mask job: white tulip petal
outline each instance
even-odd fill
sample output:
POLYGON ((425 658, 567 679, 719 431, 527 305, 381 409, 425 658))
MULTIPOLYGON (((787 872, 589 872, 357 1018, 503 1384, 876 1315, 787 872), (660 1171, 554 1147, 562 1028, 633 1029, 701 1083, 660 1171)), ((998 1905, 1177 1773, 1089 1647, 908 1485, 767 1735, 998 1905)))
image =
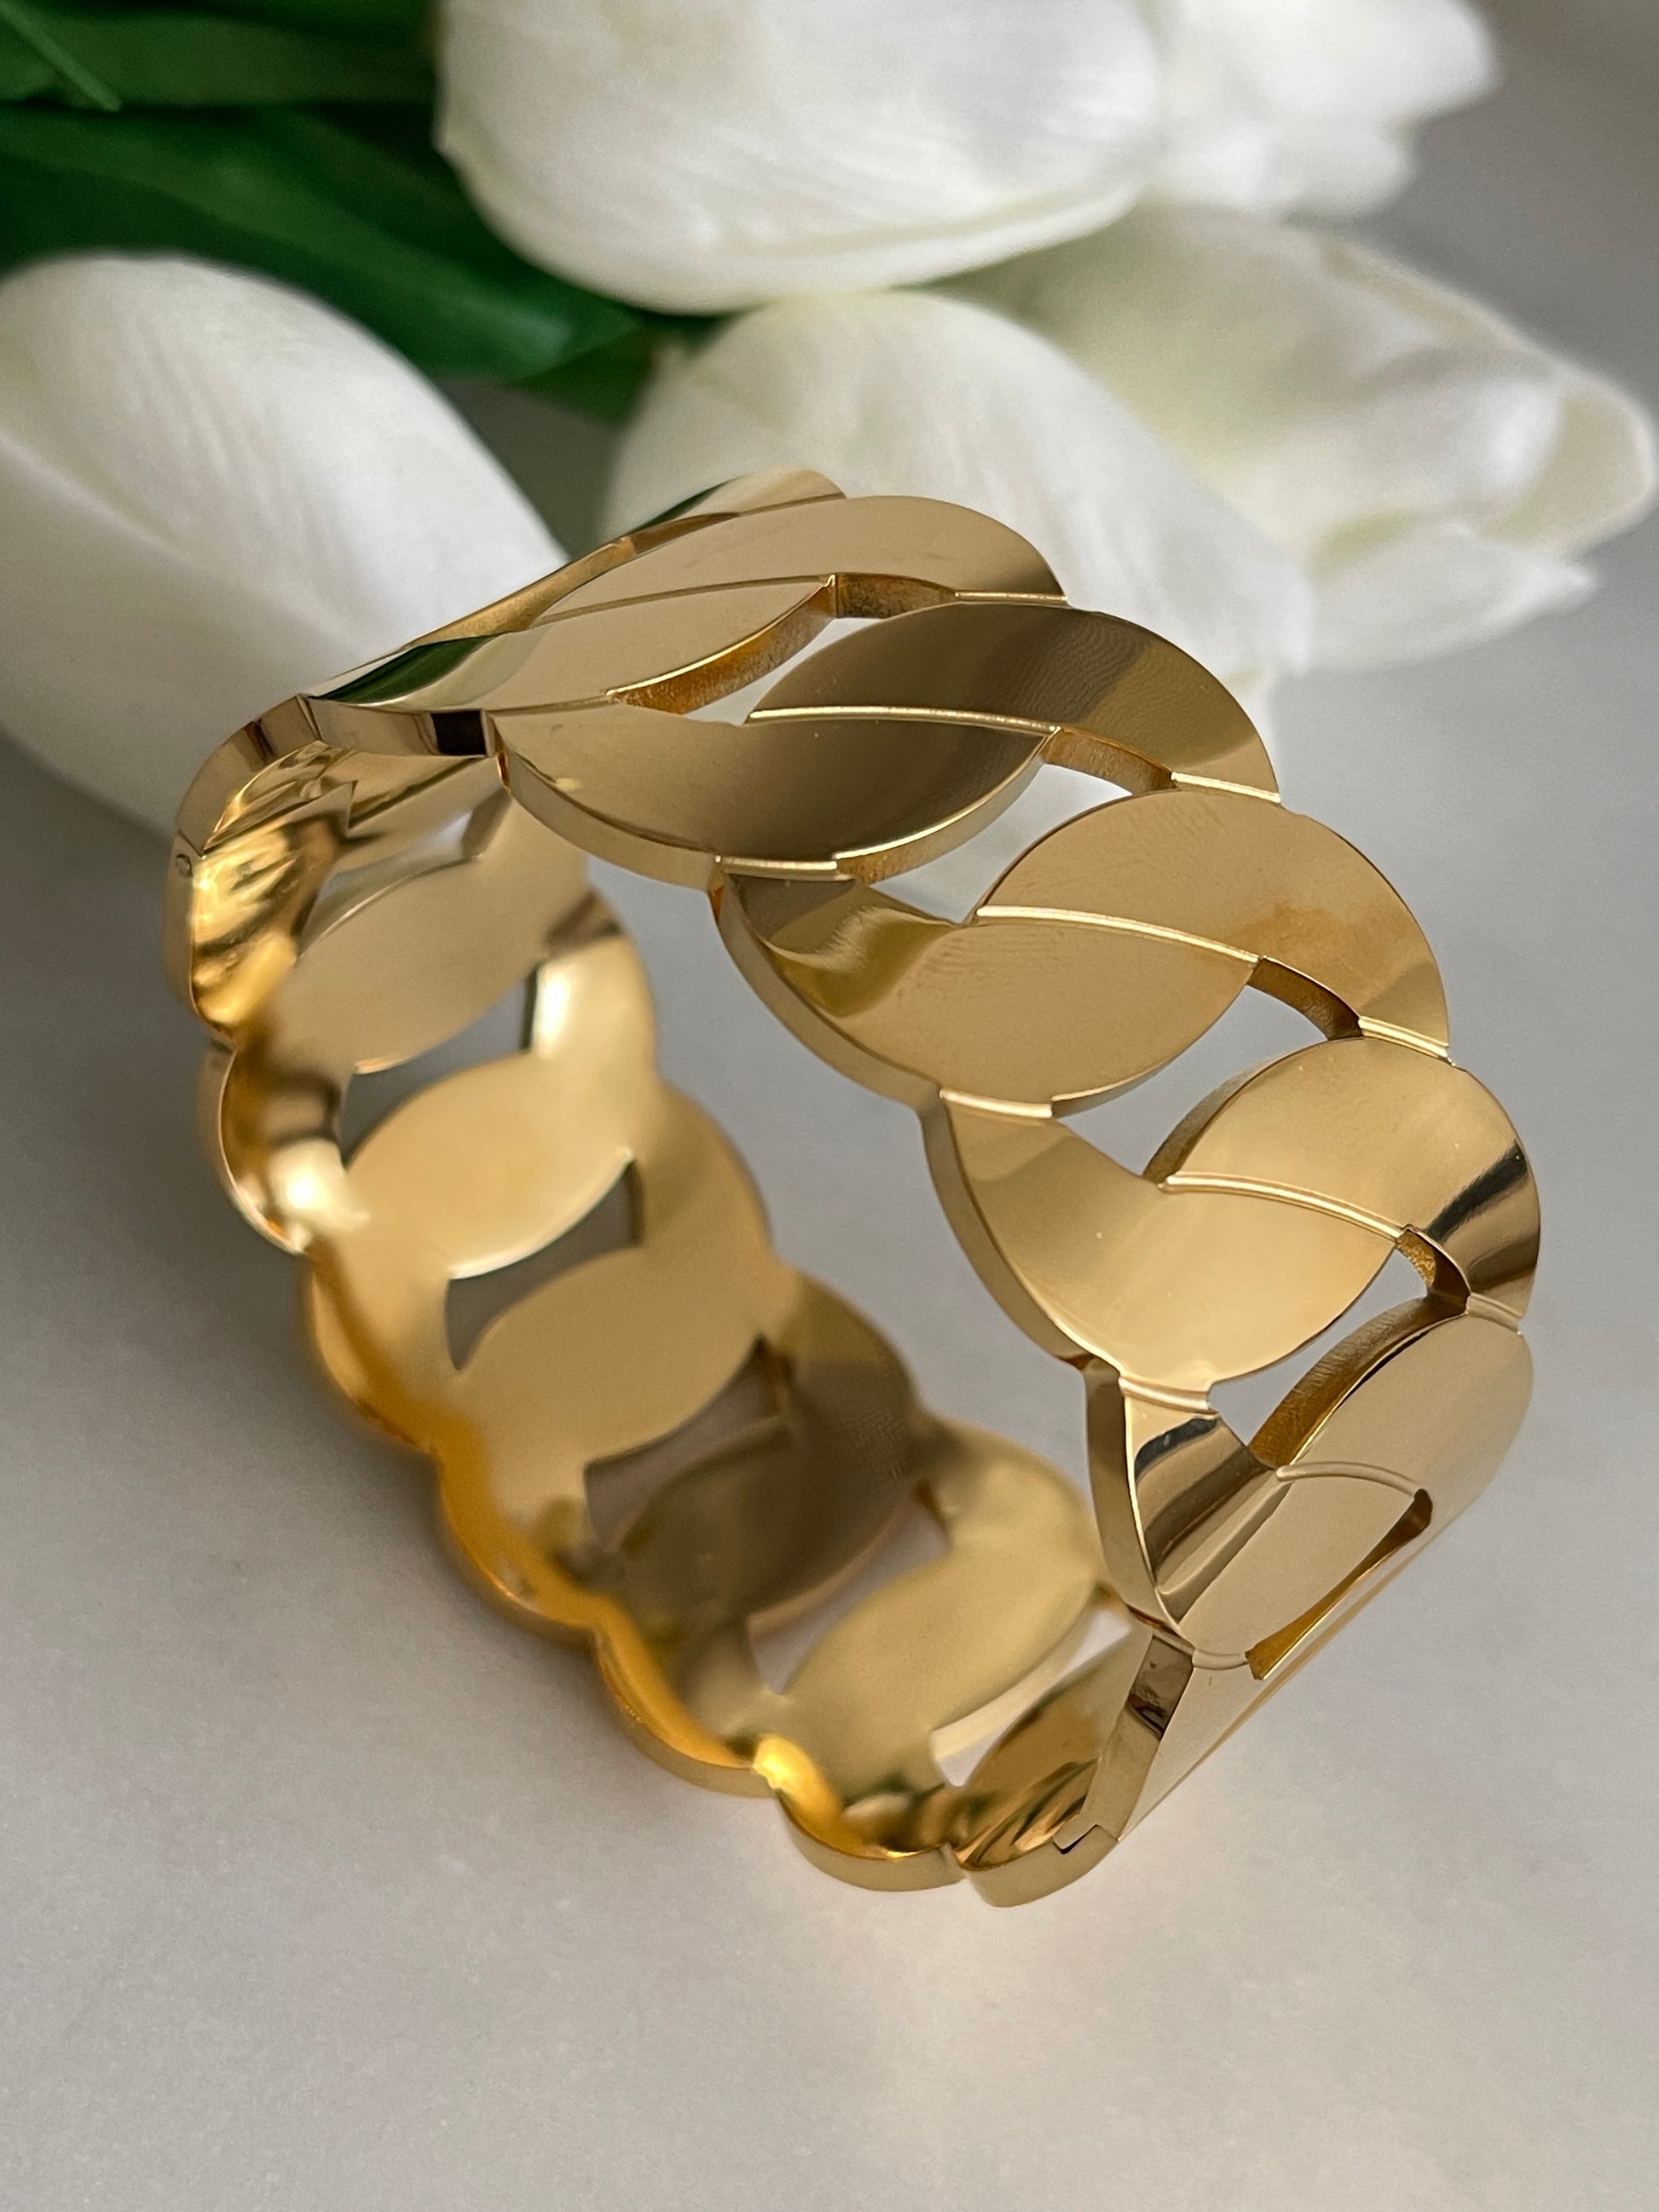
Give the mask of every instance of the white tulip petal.
POLYGON ((803 464, 821 470, 849 491, 927 495, 980 507, 1020 531, 1042 552, 1074 601, 1109 610, 1173 638, 1237 690, 1247 690, 1303 662, 1308 649, 1310 594, 1299 568, 1193 477, 1137 416, 1042 338, 971 304, 935 295, 885 293, 781 302, 738 319, 699 352, 663 368, 625 436, 610 503, 612 525, 623 527, 744 470, 803 464))
POLYGON ((1424 659, 1495 636, 1539 614, 1566 609, 1581 602, 1594 587, 1594 578, 1585 568, 1550 553, 1488 538, 1456 521, 1441 521, 1407 530, 1355 555, 1345 562, 1321 593, 1318 645, 1322 665, 1362 668, 1424 659))
POLYGON ((1131 204, 1156 153, 1160 83, 1155 45, 1133 0, 446 0, 442 19, 439 141, 494 226, 531 260, 617 295, 665 309, 718 312, 789 294, 921 281, 1097 228, 1131 204))
POLYGON ((1607 380, 1577 368, 1569 368, 1561 389, 1555 449, 1550 466, 1540 473, 1530 498, 1508 514, 1503 536, 1512 544, 1559 552, 1588 548, 1638 520, 1649 509, 1659 484, 1659 459, 1653 419, 1632 397, 1607 380))
POLYGON ((38 264, 0 285, 0 726, 69 780, 164 830, 194 771, 214 743, 284 696, 386 650, 557 565, 562 555, 530 506, 441 396, 399 356, 318 301, 259 278, 185 260, 96 256, 38 264))
POLYGON ((1152 182, 1158 198, 1274 212, 1294 210, 1342 216, 1372 208, 1399 188, 1410 172, 1412 127, 1425 118, 1462 105, 1489 89, 1497 75, 1492 44, 1482 20, 1463 0, 1165 0, 1161 11, 1168 61, 1167 146, 1152 182))
POLYGON ((1243 112, 1223 97, 1200 115, 1177 113, 1171 127, 1169 147, 1149 189, 1149 199, 1284 213, 1308 210, 1337 219, 1363 213, 1388 201, 1409 181, 1411 153, 1401 134, 1361 121, 1322 127, 1243 112))
POLYGON ((1316 241, 1333 271, 1346 274, 1372 301, 1374 313, 1386 302, 1425 332, 1439 337, 1453 357, 1488 345, 1492 355, 1548 384, 1557 404, 1555 437, 1548 465, 1538 476, 1529 496, 1505 516, 1504 535, 1513 541, 1559 552, 1585 549, 1638 520, 1652 503, 1659 477, 1654 422, 1645 408, 1615 384, 1542 348, 1486 305, 1375 252, 1329 239, 1316 241))
POLYGON ((1653 426, 1634 400, 1526 338, 1488 309, 1349 241, 1232 213, 1142 209, 1108 233, 979 274, 963 287, 1047 334, 1144 418, 1201 479, 1308 571, 1320 594, 1316 658, 1347 662, 1416 656, 1474 640, 1583 595, 1588 580, 1571 556, 1632 521, 1652 501, 1656 483, 1653 426))

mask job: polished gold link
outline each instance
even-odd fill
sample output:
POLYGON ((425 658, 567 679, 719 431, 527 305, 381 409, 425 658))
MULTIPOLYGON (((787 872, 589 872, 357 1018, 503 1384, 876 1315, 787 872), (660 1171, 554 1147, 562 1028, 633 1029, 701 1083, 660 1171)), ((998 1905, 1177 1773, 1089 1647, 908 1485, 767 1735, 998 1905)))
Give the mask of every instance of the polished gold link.
POLYGON ((1017 726, 1046 741, 1048 757, 1139 792, 1172 783, 1232 787, 1272 799, 1277 788, 1265 746, 1243 708, 1220 682, 1169 641, 1124 620, 1058 604, 996 599, 980 592, 845 636, 783 676, 749 718, 756 721, 878 714, 884 718, 939 716, 992 726, 1017 726))
POLYGON ((988 518, 917 499, 849 500, 807 471, 744 479, 247 727, 213 756, 182 807, 169 893, 169 970, 214 1036, 204 1088, 209 1150, 242 1211, 307 1265, 308 1325, 327 1373, 358 1410, 435 1465, 441 1525, 468 1576, 526 1626, 588 1642, 629 1731, 665 1764, 712 1786, 774 1795, 805 1853, 851 1881, 901 1888, 962 1879, 1004 1904, 1042 1894, 1085 1872, 1486 1482, 1525 1409, 1529 1370, 1517 1329, 1537 1253, 1537 1196, 1516 1133, 1489 1093, 1451 1063, 1438 969, 1398 894, 1340 836, 1282 807, 1261 741, 1225 688, 1164 640, 1065 603, 1040 555, 988 518), (720 1131, 658 1074, 647 979, 626 934, 585 881, 582 850, 710 892, 726 947, 769 1008, 831 1066, 917 1111, 935 1188, 969 1259, 1018 1325, 1081 1376, 1092 1500, 1028 1450, 927 1412, 879 1332, 773 1251, 760 1199, 720 1131), (1176 1060, 1249 988, 1285 1001, 1321 1035, 1198 1104, 1137 1174, 1063 1121, 1176 1060), (961 923, 922 913, 876 884, 972 838, 1048 762, 1086 770, 1125 793, 1039 840, 961 923), (526 1011, 518 1048, 431 1080, 344 1149, 342 1107, 354 1076, 419 1060, 519 988, 526 1011), (1397 1251, 1419 1270, 1422 1296, 1349 1329, 1247 1440, 1212 1402, 1216 1385, 1296 1355, 1337 1324, 1397 1251), (772 686, 740 724, 691 714, 768 674, 772 686), (498 1307, 468 1341, 458 1286, 495 1278, 498 1307), (902 1529, 921 1519, 935 1554, 879 1577, 902 1529), (869 625, 793 658, 842 617, 869 625), (945 1765, 987 1745, 965 1781, 945 1765))

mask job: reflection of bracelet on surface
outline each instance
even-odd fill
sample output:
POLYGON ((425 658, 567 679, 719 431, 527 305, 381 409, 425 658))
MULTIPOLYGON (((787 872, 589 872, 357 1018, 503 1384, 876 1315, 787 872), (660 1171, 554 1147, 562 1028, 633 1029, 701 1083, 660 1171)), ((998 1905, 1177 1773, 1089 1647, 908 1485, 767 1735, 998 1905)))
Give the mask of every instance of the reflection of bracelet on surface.
POLYGON ((1071 609, 1024 541, 980 515, 917 500, 843 500, 822 478, 750 477, 325 692, 287 702, 219 749, 186 797, 174 853, 169 947, 179 988, 216 1035, 204 1092, 209 1146, 244 1213, 309 1265, 307 1315, 328 1373, 370 1419, 436 1462, 444 1523, 472 1577, 531 1626, 591 1638, 617 1708, 654 1756, 714 1787, 776 1793, 810 1856, 855 1881, 915 1887, 966 1875, 998 1902, 1036 1896, 1084 1871, 1487 1479, 1525 1407, 1528 1362, 1516 1329, 1537 1248, 1535 1193, 1513 1128, 1486 1091, 1449 1063, 1438 972, 1416 923, 1376 871, 1335 835, 1279 807, 1266 751, 1231 696, 1174 647, 1112 617, 1071 609), (918 1110, 938 1194, 981 1278, 1024 1330, 1083 1376, 1095 1507, 1028 1451, 923 1411, 896 1355, 857 1313, 775 1255, 752 1185, 719 1130, 656 1073, 648 992, 633 946, 585 880, 580 848, 711 894, 726 946, 769 1007, 836 1068, 918 1110), (1062 1116, 1154 1073, 1196 1040, 1249 984, 1289 1002, 1324 1035, 1206 1100, 1136 1175, 1066 1127, 1062 1116), (1047 761, 1091 771, 1129 793, 1039 840, 963 924, 915 912, 874 884, 967 840, 1047 761), (340 1105, 352 1074, 415 1059, 463 1030, 524 980, 524 1048, 432 1083, 341 1156, 340 1105), (1339 1320, 1398 1249, 1424 1277, 1422 1297, 1360 1325, 1299 1382, 1247 1444, 1212 1407, 1214 1384, 1283 1359, 1339 1320), (555 1248, 554 1261, 468 1346, 459 1340, 456 1286, 555 1248), (835 616, 886 617, 795 664, 739 726, 684 717, 790 659, 835 616), (940 1556, 845 1596, 917 1499, 939 1525, 940 1556), (781 1689, 763 1678, 752 1639, 823 1603, 825 1622, 781 1689), (965 1782, 947 1780, 939 1759, 991 1738, 965 1782), (1103 1610, 1124 1632, 1079 1662, 1103 1610))

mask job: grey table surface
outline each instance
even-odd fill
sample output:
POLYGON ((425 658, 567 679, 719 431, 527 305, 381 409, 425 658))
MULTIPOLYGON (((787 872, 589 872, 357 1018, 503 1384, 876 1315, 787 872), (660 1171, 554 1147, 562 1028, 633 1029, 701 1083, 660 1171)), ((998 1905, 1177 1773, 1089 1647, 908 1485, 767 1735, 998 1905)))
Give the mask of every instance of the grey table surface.
MULTIPOLYGON (((689 1790, 625 1746, 578 1656, 527 1640, 479 1607, 439 1559, 420 1471, 347 1428, 315 1386, 294 1337, 289 1267, 232 1218, 197 1157, 191 1124, 197 1037, 157 973, 157 847, 0 746, 0 2203, 10 2208, 529 2209, 1132 2204, 1249 2212, 1561 2212, 1652 2204, 1658 2045, 1659 1318, 1654 1146, 1659 530, 1609 550, 1604 592, 1583 610, 1434 665, 1293 687, 1279 716, 1286 792, 1352 836, 1401 885, 1443 956, 1462 1058, 1494 1085, 1532 1146, 1548 1206, 1534 1410, 1488 1497, 1089 1880, 1038 1908, 999 1914, 961 1890, 880 1899, 825 1881, 790 1850, 769 1808, 689 1790)), ((774 1199, 783 1248, 895 1323, 935 1401, 1079 1455, 1067 1380, 991 1323, 933 1215, 906 1117, 848 1091, 767 1025, 677 894, 628 897, 657 968, 670 1067, 729 1122, 774 1199)), ((1381 234, 1655 396, 1659 377, 1655 75, 1622 65, 1605 4, 1577 47, 1531 0, 1511 0, 1527 33, 1500 97, 1431 133, 1429 167, 1381 234)), ((574 427, 550 459, 544 412, 476 396, 474 410, 580 543, 603 440, 574 427)))

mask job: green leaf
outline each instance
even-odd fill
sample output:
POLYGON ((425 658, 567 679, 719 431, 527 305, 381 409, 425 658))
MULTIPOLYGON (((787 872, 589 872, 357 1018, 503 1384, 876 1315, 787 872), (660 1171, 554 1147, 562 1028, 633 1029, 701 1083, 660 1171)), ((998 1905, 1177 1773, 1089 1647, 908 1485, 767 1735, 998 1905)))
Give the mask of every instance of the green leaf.
POLYGON ((626 406, 661 337, 693 326, 608 301, 524 263, 485 227, 446 165, 422 139, 420 118, 397 109, 365 110, 345 118, 287 108, 185 117, 132 112, 101 117, 44 106, 0 107, 0 268, 44 254, 97 249, 177 251, 260 270, 321 296, 363 322, 434 375, 477 375, 516 381, 567 369, 574 380, 560 395, 607 414, 626 406), (591 356, 586 386, 575 366, 591 356))
POLYGON ((10 27, 0 21, 0 101, 16 101, 30 98, 39 94, 62 89, 64 82, 59 72, 31 45, 26 44, 10 27))
MULTIPOLYGON (((349 33, 355 36, 418 43, 433 9, 433 0, 211 0, 216 13, 254 20, 294 25, 330 33, 349 33)), ((145 5, 145 0, 126 0, 126 5, 145 5)))
POLYGON ((26 3, 27 0, 0 0, 0 22, 14 70, 21 65, 26 76, 31 63, 45 72, 44 82, 28 84, 27 92, 53 88, 83 104, 111 111, 121 106, 120 97, 76 50, 72 35, 66 40, 61 25, 54 26, 47 12, 26 3))
POLYGON ((131 9, 120 13, 59 10, 19 0, 0 0, 0 95, 16 100, 51 88, 74 103, 113 109, 127 103, 147 106, 276 105, 299 102, 430 101, 433 86, 430 67, 416 46, 370 44, 306 29, 230 19, 216 14, 131 9), (29 60, 47 81, 29 81, 18 62, 29 60))

